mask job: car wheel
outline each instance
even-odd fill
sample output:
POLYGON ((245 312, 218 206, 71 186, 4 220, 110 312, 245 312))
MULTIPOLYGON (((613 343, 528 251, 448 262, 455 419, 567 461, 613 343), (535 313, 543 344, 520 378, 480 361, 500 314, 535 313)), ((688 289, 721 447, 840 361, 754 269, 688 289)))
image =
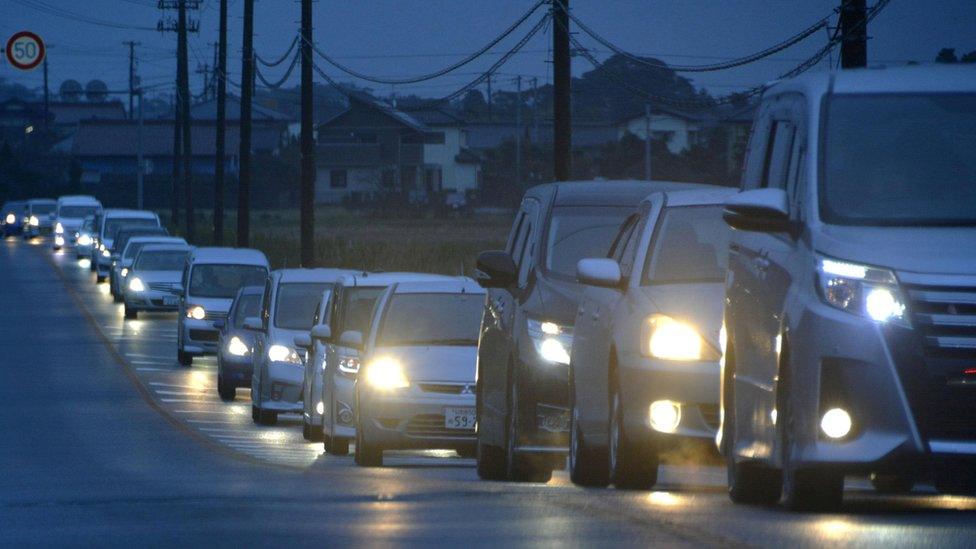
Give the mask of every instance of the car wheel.
POLYGON ((90 259, 89 271, 94 272, 96 271, 96 267, 94 259, 90 259))
POLYGON ((178 360, 179 364, 185 367, 192 366, 193 360, 193 356, 187 353, 183 349, 178 349, 178 360))
POLYGON ((258 407, 258 423, 262 425, 269 426, 276 425, 278 417, 277 411, 271 410, 266 410, 258 407))
POLYGON ((383 452, 382 448, 366 440, 357 413, 356 432, 356 439, 354 460, 357 465, 364 467, 381 467, 383 464, 383 452))
POLYGON ((869 480, 876 491, 883 494, 906 494, 912 491, 916 480, 914 476, 910 474, 886 474, 872 473, 869 480))
POLYGON ((99 283, 104 283, 106 280, 106 276, 100 275, 96 275, 96 282, 99 283))
POLYGON ((596 449, 587 445, 579 424, 579 408, 577 403, 574 374, 571 367, 570 374, 570 388, 572 399, 572 406, 570 434, 569 468, 571 481, 579 486, 600 487, 606 487, 609 482, 607 450, 603 449, 596 449))
POLYGON ((460 458, 467 459, 476 459, 477 455, 477 451, 476 447, 464 447, 466 448, 457 449, 456 452, 460 458))
POLYGON ((485 439, 484 423, 482 418, 483 412, 483 398, 479 384, 476 403, 477 427, 475 454, 477 474, 482 480, 504 480, 506 476, 506 456, 504 451, 497 446, 486 444, 485 439))
POLYGON ((127 305, 125 305, 124 310, 124 315, 125 319, 133 320, 138 318, 138 310, 131 308, 127 305))
MULTIPOLYGON (((348 438, 330 436, 326 435, 323 429, 322 438, 324 445, 324 450, 328 453, 335 456, 346 456, 349 452, 349 442, 348 438)), ((336 432, 335 424, 333 419, 332 424, 332 433, 336 432)))
POLYGON ((627 435, 624 422, 622 400, 616 379, 611 379, 609 440, 609 482, 621 489, 650 489, 657 481, 659 460, 656 449, 652 443, 631 440, 627 435))
POLYGON ((323 434, 321 430, 315 426, 309 424, 303 421, 303 438, 308 441, 313 442, 323 441, 323 434))
POLYGON ((259 410, 256 405, 252 404, 251 409, 252 422, 257 423, 259 422, 259 410))
POLYGON ((218 375, 218 379, 217 388, 220 399, 226 402, 234 401, 236 397, 236 387, 227 383, 223 380, 223 376, 218 375))
POLYGON ((551 464, 545 461, 538 456, 528 455, 518 451, 519 398, 518 383, 511 374, 509 380, 509 394, 507 410, 505 456, 506 454, 506 476, 508 480, 519 482, 534 482, 545 483, 551 479, 553 470, 551 464))
POLYGON ((933 472, 933 484, 938 492, 949 495, 966 496, 976 495, 976 472, 973 461, 967 460, 953 460, 947 462, 939 463, 933 472))

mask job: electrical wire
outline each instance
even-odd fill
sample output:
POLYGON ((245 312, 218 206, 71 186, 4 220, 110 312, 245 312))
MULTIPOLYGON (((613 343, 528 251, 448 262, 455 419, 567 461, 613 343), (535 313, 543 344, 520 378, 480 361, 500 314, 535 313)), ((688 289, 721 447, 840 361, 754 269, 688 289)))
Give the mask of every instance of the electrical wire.
POLYGON ((404 78, 384 78, 359 72, 339 62, 334 58, 328 55, 312 43, 312 47, 316 54, 337 69, 353 77, 379 84, 406 84, 420 82, 440 77, 468 64, 483 55, 513 32, 519 27, 547 1, 545 0, 538 0, 531 8, 503 32, 481 48, 463 59, 439 70, 427 74, 404 78))
POLYGON ((128 30, 153 31, 158 30, 154 27, 145 27, 132 25, 88 17, 53 6, 49 5, 38 0, 12 0, 25 7, 53 16, 104 27, 128 30))
POLYGON ((296 35, 285 53, 277 59, 273 61, 267 61, 262 58, 259 54, 255 53, 255 60, 259 63, 268 67, 273 67, 279 65, 289 57, 298 42, 298 36, 296 35))
POLYGON ((289 78, 297 65, 298 60, 302 57, 297 52, 292 58, 291 62, 283 76, 278 80, 274 82, 268 81, 261 72, 260 67, 255 64, 255 76, 266 88, 276 89, 282 86, 289 78))

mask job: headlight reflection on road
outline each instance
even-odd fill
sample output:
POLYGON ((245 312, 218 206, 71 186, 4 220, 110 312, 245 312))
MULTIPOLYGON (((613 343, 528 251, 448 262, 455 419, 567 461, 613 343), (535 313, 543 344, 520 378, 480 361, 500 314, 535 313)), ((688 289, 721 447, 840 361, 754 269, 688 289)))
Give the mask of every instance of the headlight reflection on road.
POLYGON ((649 493, 647 498, 649 503, 656 505, 669 507, 676 506, 681 504, 681 498, 670 492, 662 491, 656 491, 649 493))
POLYGON ((823 538, 831 540, 841 540, 847 538, 853 531, 854 525, 847 520, 839 519, 826 519, 816 523, 815 527, 818 532, 823 538))

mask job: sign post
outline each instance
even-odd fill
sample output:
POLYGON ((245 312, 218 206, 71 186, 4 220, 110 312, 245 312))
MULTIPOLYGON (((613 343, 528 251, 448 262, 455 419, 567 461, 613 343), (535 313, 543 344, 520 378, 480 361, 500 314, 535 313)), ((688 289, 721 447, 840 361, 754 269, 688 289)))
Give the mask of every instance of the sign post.
POLYGON ((34 69, 42 63, 45 57, 45 46, 43 40, 35 33, 28 31, 22 31, 14 34, 10 37, 6 43, 5 52, 6 57, 11 66, 20 70, 28 71, 34 69))

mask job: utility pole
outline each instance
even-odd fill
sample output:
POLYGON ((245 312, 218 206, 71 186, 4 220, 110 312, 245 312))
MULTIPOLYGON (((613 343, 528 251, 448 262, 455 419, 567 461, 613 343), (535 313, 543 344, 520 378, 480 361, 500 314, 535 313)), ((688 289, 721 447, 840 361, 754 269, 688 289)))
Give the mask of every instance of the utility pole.
POLYGON ((841 0, 840 13, 840 22, 842 39, 841 48, 841 68, 858 68, 867 66, 867 13, 866 0, 841 0))
MULTIPOLYGON (((177 85, 174 100, 174 114, 173 125, 174 129, 173 146, 173 157, 171 187, 171 229, 174 230, 179 226, 179 200, 180 196, 179 187, 179 183, 181 180, 182 161, 181 163, 182 149, 182 130, 181 101, 180 97, 181 93, 179 84, 177 85)), ((181 81, 179 66, 177 72, 177 84, 181 81)))
POLYGON ((185 237, 188 242, 192 242, 194 234, 194 220, 192 186, 192 154, 191 131, 189 77, 188 68, 188 54, 186 0, 179 0, 178 11, 178 63, 181 67, 182 80, 180 86, 181 117, 183 178, 183 189, 185 204, 185 237))
POLYGON ((650 103, 646 103, 645 108, 645 180, 652 181, 652 139, 651 118, 652 116, 650 103))
POLYGON ((533 123, 532 140, 533 143, 538 143, 539 139, 539 126, 538 107, 539 103, 538 88, 538 78, 533 76, 532 81, 533 90, 532 93, 532 99, 533 103, 532 110, 532 125, 533 123))
POLYGON ((43 81, 44 91, 43 95, 44 107, 44 124, 45 132, 46 134, 49 126, 50 111, 49 113, 49 94, 48 71, 48 57, 46 54, 43 61, 43 81))
POLYGON ((254 0, 244 0, 243 35, 241 109, 240 117, 239 180, 237 223, 237 246, 242 247, 249 247, 251 160, 251 104, 254 85, 253 20, 254 0))
POLYGON ((144 138, 143 134, 144 130, 143 124, 144 120, 144 94, 141 88, 136 92, 138 96, 138 118, 137 141, 137 209, 144 209, 144 173, 145 169, 144 162, 144 138))
POLYGON ((522 78, 519 74, 516 78, 516 121, 515 144, 515 178, 516 188, 520 190, 522 189, 522 93, 522 78))
POLYGON ((224 194, 225 156, 226 80, 227 50, 227 0, 220 0, 219 13, 219 33, 217 55, 215 62, 216 92, 216 123, 214 187, 214 210, 213 214, 214 232, 214 246, 222 246, 223 242, 224 194))
POLYGON ((554 81, 553 96, 553 140, 554 180, 559 181, 569 180, 571 172, 571 68, 569 26, 569 0, 552 0, 553 4, 553 77, 554 81))
POLYGON ((312 42, 313 38, 312 27, 312 0, 302 0, 301 5, 301 124, 300 147, 301 151, 300 238, 301 266, 307 268, 314 266, 314 225, 315 142, 313 132, 313 73, 312 42))
POLYGON ((493 118, 492 85, 493 75, 489 74, 487 78, 487 112, 488 122, 492 122, 493 118))
POLYGON ((201 96, 205 98, 209 95, 210 82, 209 79, 211 67, 210 65, 205 63, 205 64, 197 66, 196 73, 203 75, 203 88, 201 96))
POLYGON ((127 41, 122 44, 129 46, 129 76, 128 80, 129 90, 129 108, 128 115, 130 119, 134 117, 134 100, 136 84, 135 83, 135 47, 142 44, 140 42, 132 41, 127 41))

